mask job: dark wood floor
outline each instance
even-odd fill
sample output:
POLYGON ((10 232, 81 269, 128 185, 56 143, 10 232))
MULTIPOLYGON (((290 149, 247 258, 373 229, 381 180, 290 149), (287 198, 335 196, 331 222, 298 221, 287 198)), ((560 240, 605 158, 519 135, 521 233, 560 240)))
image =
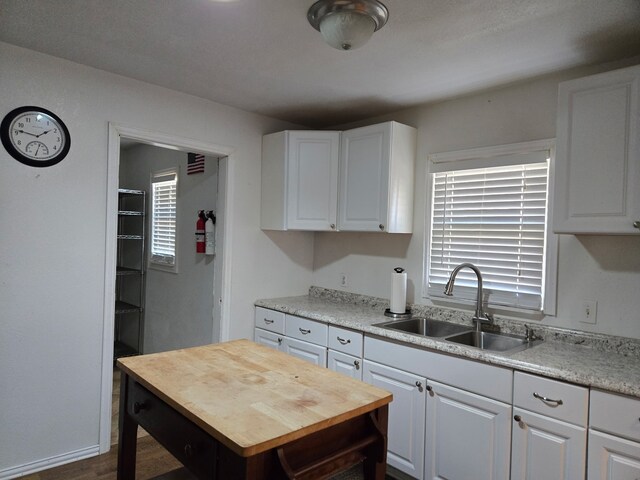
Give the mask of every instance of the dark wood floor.
MULTIPOLYGON (((117 446, 113 446, 108 453, 23 477, 28 480, 116 480, 117 446)), ((191 479, 187 472, 173 472, 182 465, 162 447, 150 435, 138 439, 136 474, 136 480, 147 480, 159 477, 163 480, 191 479)))

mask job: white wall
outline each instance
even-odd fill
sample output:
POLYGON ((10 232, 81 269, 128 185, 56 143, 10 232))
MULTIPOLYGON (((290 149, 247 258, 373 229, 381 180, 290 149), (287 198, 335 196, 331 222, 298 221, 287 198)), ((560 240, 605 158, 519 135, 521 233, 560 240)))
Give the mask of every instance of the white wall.
MULTIPOLYGON (((217 321, 214 335, 213 307, 214 297, 213 285, 215 256, 207 256, 195 252, 195 223, 198 210, 216 210, 218 171, 218 157, 206 156, 204 173, 186 175, 188 153, 141 144, 121 150, 120 167, 120 188, 143 189, 148 192, 147 210, 146 271, 146 292, 144 310, 144 353, 151 353, 206 344, 217 340, 219 328, 217 321), (149 261, 151 222, 151 173, 171 168, 178 170, 176 253, 178 268, 176 273, 154 268, 149 261)), ((121 324, 121 334, 133 346, 137 340, 137 323, 125 320, 121 324)), ((138 277, 122 278, 122 281, 136 282, 138 277)), ((131 289, 133 294, 138 295, 134 284, 131 289)), ((130 320, 136 318, 132 313, 130 320)), ((137 259, 128 259, 133 263, 137 259)))
POLYGON ((21 105, 39 105, 58 114, 69 127, 72 147, 66 160, 51 168, 33 168, 20 164, 0 148, 0 394, 0 478, 29 465, 44 467, 48 458, 92 452, 99 443, 99 421, 106 238, 105 240, 108 124, 112 122, 149 131, 155 131, 233 148, 230 184, 231 296, 222 300, 231 304, 231 338, 252 336, 253 301, 257 298, 306 293, 311 281, 313 234, 270 235, 259 230, 261 136, 288 126, 277 121, 20 48, 0 42, 0 111, 2 115, 21 105))
MULTIPOLYGON (((348 275, 347 291, 389 298, 392 268, 402 265, 408 272, 408 301, 430 305, 429 300, 421 297, 423 285, 423 255, 426 199, 428 194, 426 182, 427 155, 434 153, 551 138, 555 137, 556 102, 558 82, 619 67, 623 64, 581 69, 491 91, 402 111, 362 123, 373 123, 386 120, 396 120, 418 128, 418 150, 417 154, 413 235, 336 233, 317 233, 315 241, 313 284, 340 290, 339 278, 342 272, 348 275)), ((640 337, 640 236, 584 236, 562 235, 560 239, 557 317, 544 317, 543 324, 636 338, 640 337), (591 325, 579 322, 583 301, 588 299, 597 300, 597 325, 591 325)))

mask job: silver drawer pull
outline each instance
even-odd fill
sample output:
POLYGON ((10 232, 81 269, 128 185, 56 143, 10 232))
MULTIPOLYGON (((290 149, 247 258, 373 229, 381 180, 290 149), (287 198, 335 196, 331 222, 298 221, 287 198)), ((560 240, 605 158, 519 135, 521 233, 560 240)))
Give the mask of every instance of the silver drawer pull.
POLYGON ((303 334, 305 335, 311 333, 311 330, 307 329, 299 328, 299 331, 303 334))
POLYGON ((274 323, 274 320, 269 320, 271 319, 264 318, 264 322, 267 324, 271 324, 274 323))
POLYGON ((343 345, 351 344, 350 339, 343 339, 338 336, 337 335, 337 340, 343 345))
POLYGON ((563 405, 563 401, 560 399, 556 400, 545 397, 541 395, 536 392, 533 392, 533 396, 536 398, 548 403, 553 403, 559 406, 559 405, 563 405))

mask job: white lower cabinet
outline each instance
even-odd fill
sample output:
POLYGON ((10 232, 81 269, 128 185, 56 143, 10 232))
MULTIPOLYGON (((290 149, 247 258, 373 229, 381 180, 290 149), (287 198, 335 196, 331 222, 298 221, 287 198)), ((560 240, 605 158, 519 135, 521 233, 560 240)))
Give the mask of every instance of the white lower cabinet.
POLYGON ((460 480, 470 479, 479 480, 507 480, 509 476, 511 428, 511 405, 435 382, 428 382, 425 470, 425 479, 460 480))
POLYGON ((363 378, 365 382, 393 393, 393 400, 389 406, 387 463, 391 466, 418 479, 423 479, 424 445, 425 408, 425 398, 424 388, 426 384, 425 378, 393 368, 364 360, 363 378))
POLYGON ((635 442, 615 436, 592 430, 590 430, 589 437, 589 445, 588 480, 636 480, 640 479, 640 443, 635 442))
POLYGON ((331 370, 348 376, 358 380, 362 380, 362 360, 361 358, 339 352, 329 349, 327 353, 327 367, 331 370))
POLYGON ((588 465, 588 480, 640 480, 640 413, 640 399, 595 390, 591 390, 588 465))
POLYGON ((318 366, 325 367, 327 366, 327 351, 326 347, 287 337, 284 337, 282 344, 282 351, 296 357, 309 362, 318 366))
POLYGON ((514 408, 514 420, 513 427, 511 480, 520 480, 549 479, 560 480, 583 480, 585 476, 586 434, 586 429, 555 419, 518 408, 514 408))
POLYGON ((283 350, 282 346, 283 340, 283 335, 269 331, 258 328, 255 328, 254 337, 255 342, 274 349, 279 350, 283 350))

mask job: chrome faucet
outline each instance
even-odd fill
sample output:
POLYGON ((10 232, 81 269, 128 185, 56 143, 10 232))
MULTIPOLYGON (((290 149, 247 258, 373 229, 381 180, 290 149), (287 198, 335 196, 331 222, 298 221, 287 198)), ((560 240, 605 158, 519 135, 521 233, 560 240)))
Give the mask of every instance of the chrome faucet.
POLYGON ((477 333, 481 333, 481 325, 484 323, 492 323, 493 319, 491 315, 484 312, 482 307, 483 293, 482 275, 479 269, 474 265, 470 263, 462 263, 453 269, 444 290, 445 295, 449 296, 453 295, 454 282, 458 273, 462 268, 467 267, 474 271, 477 277, 477 293, 476 310, 475 315, 471 320, 476 323, 476 329, 477 333))

